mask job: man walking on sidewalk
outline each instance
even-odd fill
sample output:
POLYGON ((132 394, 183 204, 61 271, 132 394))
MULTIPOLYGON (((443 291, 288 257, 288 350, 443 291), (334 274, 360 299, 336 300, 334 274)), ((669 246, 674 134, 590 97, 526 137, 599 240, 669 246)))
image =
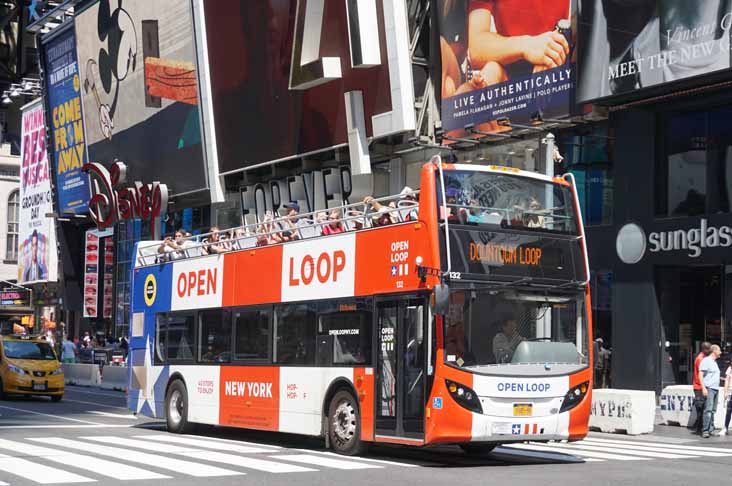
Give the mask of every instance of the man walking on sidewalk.
POLYGON ((717 345, 712 345, 708 356, 702 360, 699 369, 699 378, 702 388, 702 393, 705 398, 703 417, 703 424, 702 437, 709 438, 714 430, 714 415, 716 411, 719 390, 720 376, 720 371, 716 361, 721 354, 721 348, 717 345))
POLYGON ((699 368, 702 361, 710 353, 711 343, 706 341, 701 344, 701 349, 694 361, 693 376, 694 404, 696 412, 696 422, 691 426, 697 434, 702 434, 703 416, 703 408, 705 400, 703 395, 701 382, 699 379, 699 368))

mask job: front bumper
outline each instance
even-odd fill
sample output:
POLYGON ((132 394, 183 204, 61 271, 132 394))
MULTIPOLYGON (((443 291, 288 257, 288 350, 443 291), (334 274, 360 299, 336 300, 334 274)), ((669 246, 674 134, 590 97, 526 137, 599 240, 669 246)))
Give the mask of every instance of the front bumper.
POLYGON ((49 375, 42 377, 38 377, 25 375, 7 374, 3 382, 4 392, 11 394, 40 395, 63 395, 64 391, 64 375, 49 375))

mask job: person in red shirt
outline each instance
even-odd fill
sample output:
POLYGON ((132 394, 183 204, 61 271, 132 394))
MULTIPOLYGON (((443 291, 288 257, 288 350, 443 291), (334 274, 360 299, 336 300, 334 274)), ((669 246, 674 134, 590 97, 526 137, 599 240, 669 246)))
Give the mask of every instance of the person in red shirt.
POLYGON ((570 49, 566 37, 554 29, 558 21, 570 19, 570 2, 566 0, 443 0, 441 29, 442 93, 443 98, 493 85, 510 79, 516 67, 529 72, 536 72, 560 66, 566 62, 570 49))
POLYGON ((706 341, 701 344, 701 350, 696 357, 694 361, 693 374, 693 379, 692 383, 694 392, 694 404, 696 412, 696 421, 690 428, 694 429, 697 434, 702 434, 702 415, 705 398, 702 391, 701 383, 699 380, 699 368, 703 359, 708 356, 711 350, 711 343, 706 341))

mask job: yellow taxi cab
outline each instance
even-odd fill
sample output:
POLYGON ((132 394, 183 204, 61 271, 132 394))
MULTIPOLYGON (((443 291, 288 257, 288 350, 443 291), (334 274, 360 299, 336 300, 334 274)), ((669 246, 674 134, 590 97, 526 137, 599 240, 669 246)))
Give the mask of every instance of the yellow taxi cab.
POLYGON ((51 345, 44 340, 29 336, 22 335, 7 335, 0 338, 0 399, 6 394, 39 395, 50 396, 53 401, 59 401, 63 398, 64 390, 64 375, 59 361, 51 345))

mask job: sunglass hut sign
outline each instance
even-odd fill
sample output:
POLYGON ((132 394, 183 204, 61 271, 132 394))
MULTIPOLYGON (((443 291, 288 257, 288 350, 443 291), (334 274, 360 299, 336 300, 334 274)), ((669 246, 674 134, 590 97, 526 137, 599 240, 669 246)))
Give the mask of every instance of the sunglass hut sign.
POLYGON ((700 257, 705 248, 724 248, 732 246, 732 227, 726 226, 710 226, 707 219, 701 219, 698 226, 693 228, 664 231, 651 233, 646 236, 645 232, 638 224, 630 223, 622 227, 618 233, 616 241, 616 249, 619 257, 624 263, 633 264, 639 262, 647 250, 653 253, 679 251, 685 252, 688 257, 695 258, 700 257))

